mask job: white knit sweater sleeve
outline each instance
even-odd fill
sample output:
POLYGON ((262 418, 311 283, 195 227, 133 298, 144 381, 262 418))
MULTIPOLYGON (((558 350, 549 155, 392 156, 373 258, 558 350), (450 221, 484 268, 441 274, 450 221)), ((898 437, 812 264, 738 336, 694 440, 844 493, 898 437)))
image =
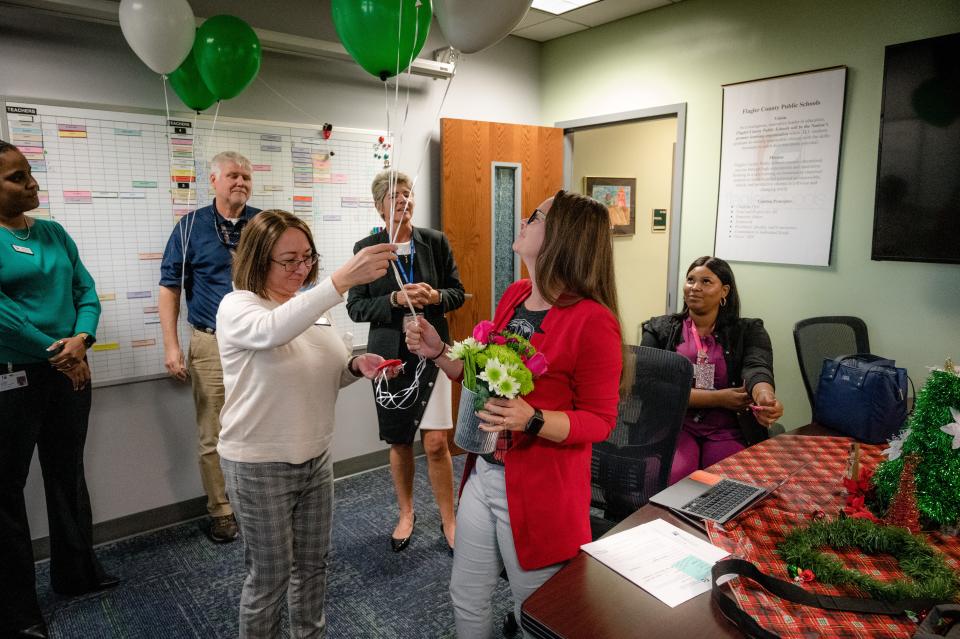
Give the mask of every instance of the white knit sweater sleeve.
POLYGON ((261 299, 251 291, 234 291, 224 296, 217 313, 217 340, 223 346, 249 350, 269 350, 288 343, 312 326, 322 314, 343 301, 343 296, 337 292, 330 278, 326 278, 313 288, 272 309, 265 308, 261 299))

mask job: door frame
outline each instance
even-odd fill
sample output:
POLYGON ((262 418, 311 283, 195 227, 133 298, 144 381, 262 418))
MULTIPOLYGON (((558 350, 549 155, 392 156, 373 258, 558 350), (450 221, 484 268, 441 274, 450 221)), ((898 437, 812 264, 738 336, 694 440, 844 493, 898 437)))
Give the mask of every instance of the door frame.
POLYGON ((673 162, 673 176, 671 188, 671 212, 673 219, 670 225, 665 305, 665 312, 668 314, 676 312, 676 295, 678 288, 680 265, 680 231, 682 215, 682 196, 685 134, 686 103, 673 104, 557 122, 553 126, 564 129, 563 183, 566 190, 575 190, 572 182, 574 141, 573 133, 601 127, 666 117, 676 117, 676 141, 673 162))

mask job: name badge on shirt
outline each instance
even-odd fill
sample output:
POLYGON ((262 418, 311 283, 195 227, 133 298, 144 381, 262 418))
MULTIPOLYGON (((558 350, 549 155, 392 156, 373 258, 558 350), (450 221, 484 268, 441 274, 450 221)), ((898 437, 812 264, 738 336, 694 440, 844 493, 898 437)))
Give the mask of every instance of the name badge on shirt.
POLYGON ((702 351, 698 353, 697 362, 694 366, 694 388, 706 390, 714 390, 715 370, 715 364, 710 363, 706 353, 702 351))
POLYGON ((14 251, 25 254, 31 255, 35 254, 31 248, 17 245, 15 244, 11 244, 14 251))
POLYGON ((0 392, 26 387, 28 384, 26 371, 18 371, 0 375, 0 392))

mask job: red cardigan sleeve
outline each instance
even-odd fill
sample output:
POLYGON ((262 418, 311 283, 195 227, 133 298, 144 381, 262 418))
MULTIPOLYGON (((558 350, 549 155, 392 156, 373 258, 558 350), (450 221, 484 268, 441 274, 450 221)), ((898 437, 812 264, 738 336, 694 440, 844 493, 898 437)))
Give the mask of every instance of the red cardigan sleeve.
POLYGON ((592 311, 580 330, 576 347, 577 357, 572 378, 574 409, 565 411, 570 421, 570 431, 563 444, 590 443, 604 441, 616 426, 619 398, 619 386, 622 369, 622 339, 618 321, 608 309, 594 302, 590 304, 592 311))

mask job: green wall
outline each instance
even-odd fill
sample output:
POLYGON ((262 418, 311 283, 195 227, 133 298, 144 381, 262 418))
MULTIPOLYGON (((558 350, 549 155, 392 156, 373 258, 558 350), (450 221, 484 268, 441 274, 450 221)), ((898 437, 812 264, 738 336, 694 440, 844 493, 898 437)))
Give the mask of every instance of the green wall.
POLYGON ((927 366, 942 365, 947 355, 960 362, 960 266, 898 262, 875 262, 870 259, 884 45, 960 31, 960 0, 868 1, 685 0, 676 4, 545 43, 542 60, 543 120, 547 123, 683 102, 688 104, 685 152, 680 257, 681 272, 695 257, 712 252, 718 187, 722 84, 846 64, 848 73, 831 267, 811 267, 733 263, 746 316, 763 317, 773 340, 778 394, 786 407, 783 423, 789 428, 807 423, 811 417, 793 346, 792 327, 796 320, 819 315, 857 315, 867 321, 872 351, 904 364, 918 387, 927 376, 927 366))

